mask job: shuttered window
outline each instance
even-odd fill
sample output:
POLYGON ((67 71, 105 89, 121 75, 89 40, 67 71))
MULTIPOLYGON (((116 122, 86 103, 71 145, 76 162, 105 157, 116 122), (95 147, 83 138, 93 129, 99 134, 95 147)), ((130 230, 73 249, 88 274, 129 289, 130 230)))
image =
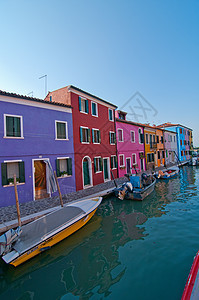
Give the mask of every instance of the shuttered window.
POLYGON ((22 128, 22 116, 18 116, 4 115, 5 121, 5 137, 23 137, 22 128))
POLYGON ((58 158, 60 159, 56 159, 56 169, 57 177, 71 176, 72 174, 72 158, 58 158))
POLYGON ((117 156, 111 156, 111 169, 113 169, 117 168, 117 156))
POLYGON ((109 132, 109 141, 111 145, 115 145, 116 140, 115 142, 116 139, 115 136, 115 132, 109 132))
POLYGON ((55 121, 56 123, 56 139, 61 140, 67 140, 68 138, 68 133, 67 122, 61 121, 55 121))
POLYGON ((86 127, 80 127, 80 139, 81 143, 90 143, 91 139, 90 133, 90 129, 86 127))
POLYGON ((109 115, 109 119, 110 121, 114 121, 113 114, 113 110, 111 109, 108 110, 109 115))
POLYGON ((96 144, 100 144, 101 142, 101 137, 100 130, 98 129, 92 129, 92 142, 96 144))
POLYGON ((97 118, 98 114, 98 108, 97 103, 93 102, 92 103, 92 107, 91 105, 92 109, 92 116, 96 116, 97 118))
POLYGON ((3 186, 15 183, 14 182, 14 175, 16 175, 17 182, 22 183, 26 182, 25 181, 25 171, 24 162, 22 161, 18 162, 13 162, 1 163, 1 168, 2 186, 3 186))
POLYGON ((103 169, 102 158, 100 157, 94 157, 94 172, 97 173, 102 171, 103 169))
POLYGON ((89 113, 89 111, 88 100, 86 99, 82 99, 84 98, 79 97, 79 110, 80 112, 89 113))

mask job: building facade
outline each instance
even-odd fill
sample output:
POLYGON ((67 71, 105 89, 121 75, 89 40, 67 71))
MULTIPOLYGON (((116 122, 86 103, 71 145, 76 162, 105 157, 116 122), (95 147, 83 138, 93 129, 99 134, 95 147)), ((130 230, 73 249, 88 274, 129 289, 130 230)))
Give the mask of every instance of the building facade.
MULTIPOLYGON (((0 91, 0 108, 1 113, 0 118, 1 145, 0 154, 1 171, 0 178, 0 206, 6 206, 15 204, 15 198, 13 180, 15 174, 17 178, 17 185, 19 202, 26 202, 48 197, 52 195, 50 187, 50 170, 52 166, 52 171, 56 170, 59 183, 62 194, 64 194, 75 191, 75 179, 74 156, 73 140, 72 117, 72 110, 71 106, 57 103, 49 103, 40 99, 33 98, 0 91)), ((56 191, 53 196, 58 194, 56 191)))
POLYGON ((157 150, 156 130, 155 128, 149 125, 145 124, 144 130, 145 142, 145 152, 146 166, 146 170, 154 170, 155 168, 155 154, 157 150))
POLYGON ((159 127, 167 129, 176 133, 177 133, 177 144, 178 154, 177 152, 178 160, 181 162, 185 162, 191 158, 191 150, 192 148, 190 136, 192 136, 192 129, 189 128, 179 124, 164 123, 164 124, 157 126, 159 127))
POLYGON ((46 101, 53 101, 66 104, 71 105, 73 109, 73 121, 74 143, 75 163, 76 185, 76 189, 79 190, 86 188, 111 180, 112 176, 117 179, 117 161, 116 150, 115 127, 115 112, 116 106, 104 100, 78 88, 71 85, 49 93, 46 98, 46 101))
POLYGON ((126 174, 135 174, 136 172, 145 171, 145 154, 143 132, 144 134, 144 129, 143 125, 126 120, 126 113, 120 111, 116 111, 116 131, 117 147, 118 165, 118 169, 119 177, 123 177, 125 173, 126 174))
POLYGON ((178 162, 178 158, 177 153, 178 153, 177 144, 177 133, 170 131, 165 129, 164 132, 164 137, 165 155, 165 165, 171 164, 172 163, 174 164, 178 162))
POLYGON ((155 167, 157 167, 164 166, 165 164, 165 150, 164 143, 163 130, 161 129, 156 128, 156 137, 157 149, 155 151, 155 167))

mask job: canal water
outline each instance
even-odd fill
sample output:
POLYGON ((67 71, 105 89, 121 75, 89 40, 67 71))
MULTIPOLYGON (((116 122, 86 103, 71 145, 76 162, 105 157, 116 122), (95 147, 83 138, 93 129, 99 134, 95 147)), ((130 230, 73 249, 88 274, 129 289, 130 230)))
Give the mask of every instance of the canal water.
POLYGON ((16 268, 6 265, 0 260, 0 299, 54 299, 66 300, 71 299, 124 299, 149 300, 180 299, 195 255, 199 249, 199 168, 185 166, 180 169, 180 173, 177 178, 166 181, 158 181, 154 192, 142 202, 138 202, 127 200, 121 201, 112 196, 103 200, 96 214, 85 227, 57 245, 26 263, 16 268))

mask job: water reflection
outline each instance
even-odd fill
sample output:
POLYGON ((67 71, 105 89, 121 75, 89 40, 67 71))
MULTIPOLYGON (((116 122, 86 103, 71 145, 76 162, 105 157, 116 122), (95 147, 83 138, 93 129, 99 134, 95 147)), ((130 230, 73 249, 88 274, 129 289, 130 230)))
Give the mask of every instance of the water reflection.
POLYGON ((197 195, 197 187, 195 183, 198 178, 194 168, 183 167, 180 171, 179 177, 171 180, 157 182, 155 190, 148 198, 141 202, 129 201, 130 200, 121 201, 113 197, 104 200, 98 210, 97 213, 86 226, 66 240, 55 246, 47 252, 31 260, 25 264, 15 269, 0 262, 0 297, 7 299, 12 299, 11 295, 13 290, 15 291, 15 298, 22 299, 40 299, 44 298, 53 299, 66 299, 67 296, 77 296, 81 299, 89 299, 92 295, 97 294, 105 297, 110 294, 110 288, 117 284, 125 274, 127 266, 122 265, 119 256, 119 248, 122 247, 130 241, 144 239, 147 235, 144 225, 149 218, 156 217, 160 217, 167 213, 167 205, 176 201, 187 201, 191 195, 197 195))

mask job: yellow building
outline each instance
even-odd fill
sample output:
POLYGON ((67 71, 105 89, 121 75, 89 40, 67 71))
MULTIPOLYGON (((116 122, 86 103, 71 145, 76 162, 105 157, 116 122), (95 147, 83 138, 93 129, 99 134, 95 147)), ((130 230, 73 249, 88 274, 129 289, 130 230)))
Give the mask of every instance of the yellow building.
POLYGON ((156 128, 153 127, 149 125, 143 125, 145 126, 144 130, 145 142, 145 150, 146 168, 148 170, 154 170, 155 168, 155 153, 157 149, 156 134, 156 128))

